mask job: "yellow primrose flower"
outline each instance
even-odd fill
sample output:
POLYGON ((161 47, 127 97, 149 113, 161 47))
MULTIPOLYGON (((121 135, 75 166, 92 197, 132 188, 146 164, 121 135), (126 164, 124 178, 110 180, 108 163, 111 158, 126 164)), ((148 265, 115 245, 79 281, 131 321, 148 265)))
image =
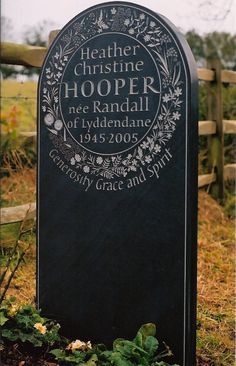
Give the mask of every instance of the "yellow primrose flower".
POLYGON ((90 341, 88 342, 84 342, 79 340, 75 340, 75 341, 70 343, 67 347, 66 349, 69 350, 73 351, 74 350, 79 350, 84 351, 90 349, 92 349, 92 346, 90 341))
POLYGON ((45 334, 47 330, 46 326, 42 325, 42 323, 35 323, 34 325, 34 329, 35 327, 41 334, 45 334))
POLYGON ((11 306, 8 310, 8 315, 12 317, 15 316, 18 310, 18 306, 14 304, 12 305, 11 306))

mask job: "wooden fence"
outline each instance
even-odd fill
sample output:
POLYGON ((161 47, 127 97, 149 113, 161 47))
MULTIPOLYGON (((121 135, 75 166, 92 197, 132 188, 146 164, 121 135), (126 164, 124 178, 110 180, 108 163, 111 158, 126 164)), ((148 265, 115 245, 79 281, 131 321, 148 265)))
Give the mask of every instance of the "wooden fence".
MULTIPOLYGON (((236 134, 236 120, 227 120, 223 118, 222 87, 226 84, 232 83, 236 84, 236 72, 229 70, 222 70, 221 65, 219 60, 212 60, 208 62, 207 68, 202 68, 198 69, 198 79, 202 81, 206 82, 207 94, 207 120, 198 122, 199 131, 199 135, 207 135, 209 144, 208 162, 209 174, 201 175, 198 176, 198 187, 209 186, 214 195, 223 201, 224 195, 224 183, 226 179, 235 179, 236 175, 236 164, 232 164, 224 165, 224 134, 236 134)), ((0 61, 5 64, 22 65, 29 67, 41 67, 47 51, 46 47, 35 47, 26 45, 22 45, 10 43, 1 43, 0 61)), ((30 218, 35 217, 36 209, 35 203, 28 204, 10 208, 1 208, 1 223, 4 224, 22 221, 26 214, 30 214, 30 218)), ((51 31, 49 38, 49 45, 55 37, 58 31, 51 31)), ((36 136, 36 132, 29 132, 28 136, 36 136)))

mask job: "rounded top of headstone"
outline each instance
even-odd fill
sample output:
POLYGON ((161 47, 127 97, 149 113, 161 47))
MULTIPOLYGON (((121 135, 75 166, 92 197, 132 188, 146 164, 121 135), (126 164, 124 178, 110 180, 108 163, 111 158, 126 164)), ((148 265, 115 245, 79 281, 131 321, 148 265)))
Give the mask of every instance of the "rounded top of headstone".
POLYGON ((40 108, 39 113, 44 133, 47 132, 52 142, 71 165, 86 174, 92 174, 110 179, 123 177, 134 174, 143 166, 153 163, 172 144, 176 129, 184 122, 186 114, 185 100, 194 77, 195 70, 187 44, 181 37, 178 30, 165 18, 142 6, 126 2, 108 2, 91 7, 76 16, 63 28, 54 41, 49 50, 42 69, 39 85, 40 97, 40 108))

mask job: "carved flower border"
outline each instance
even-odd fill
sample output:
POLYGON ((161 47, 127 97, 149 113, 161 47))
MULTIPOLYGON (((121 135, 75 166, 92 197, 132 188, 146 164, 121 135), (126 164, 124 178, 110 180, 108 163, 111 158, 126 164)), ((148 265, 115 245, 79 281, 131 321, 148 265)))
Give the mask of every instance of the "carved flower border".
POLYGON ((42 111, 44 115, 44 121, 54 145, 59 149, 74 168, 80 169, 84 172, 102 176, 108 179, 116 177, 126 176, 128 172, 136 172, 139 167, 151 163, 161 152, 163 147, 171 139, 176 128, 176 123, 181 117, 182 91, 180 78, 181 74, 181 64, 178 58, 178 52, 171 44, 171 37, 161 29, 155 21, 141 11, 131 8, 127 8, 120 6, 113 6, 103 9, 96 9, 83 17, 80 22, 75 22, 67 32, 63 34, 54 51, 47 62, 45 70, 46 81, 43 87, 42 111), (162 106, 150 132, 134 150, 126 156, 118 155, 108 157, 93 155, 84 149, 71 138, 67 136, 66 130, 61 118, 59 110, 59 89, 57 85, 60 81, 64 70, 72 55, 81 44, 95 35, 108 31, 122 32, 142 41, 154 57, 159 67, 162 78, 162 106))

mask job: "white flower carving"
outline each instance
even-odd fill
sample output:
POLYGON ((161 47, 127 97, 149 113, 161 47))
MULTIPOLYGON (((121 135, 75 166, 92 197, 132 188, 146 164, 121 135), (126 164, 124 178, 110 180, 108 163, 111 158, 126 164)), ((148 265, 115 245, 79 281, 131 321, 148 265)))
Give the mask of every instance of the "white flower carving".
POLYGON ((178 98, 181 94, 182 96, 182 89, 178 87, 175 89, 175 94, 178 98))
POLYGON ((150 41, 151 37, 149 34, 146 34, 144 37, 144 41, 146 42, 150 41))
POLYGON ((167 94, 165 94, 162 98, 164 103, 166 103, 171 100, 170 96, 167 94))
POLYGON ((147 149, 149 147, 149 143, 146 141, 144 141, 141 145, 141 146, 143 149, 147 149))
POLYGON ((81 156, 79 154, 75 154, 75 157, 74 157, 77 162, 80 162, 81 160, 81 156))
POLYGON ((103 161, 103 158, 99 156, 99 158, 98 156, 96 160, 97 164, 101 165, 103 161))
POLYGON ((83 170, 85 173, 89 173, 90 171, 90 167, 89 166, 85 166, 84 165, 83 170))
MULTIPOLYGON (((138 14, 129 9, 129 12, 123 12, 114 5, 102 11, 98 10, 93 13, 92 23, 93 32, 85 33, 84 27, 80 27, 80 32, 78 32, 78 27, 72 29, 71 33, 67 33, 61 37, 61 45, 62 49, 57 48, 51 56, 51 60, 47 61, 45 69, 45 76, 48 80, 46 86, 43 90, 43 104, 42 109, 45 115, 44 120, 46 125, 51 126, 59 132, 48 129, 54 136, 55 141, 58 142, 62 152, 68 158, 67 152, 70 154, 69 162, 76 169, 80 169, 81 172, 94 174, 103 176, 107 179, 112 179, 116 176, 121 176, 125 177, 129 171, 136 172, 142 165, 149 164, 161 150, 161 144, 167 142, 173 135, 177 122, 181 117, 181 110, 183 101, 181 97, 183 88, 177 75, 181 72, 181 68, 177 65, 176 60, 177 55, 175 46, 170 47, 167 43, 172 42, 168 32, 158 27, 158 21, 154 18, 147 16, 142 12, 138 14), (133 148, 129 154, 125 155, 106 157, 90 155, 81 148, 77 149, 76 144, 65 140, 65 135, 63 135, 63 123, 60 111, 58 105, 59 83, 67 63, 74 51, 80 46, 82 39, 86 40, 91 38, 93 35, 101 33, 107 28, 109 32, 115 31, 116 27, 121 32, 128 32, 129 35, 140 37, 139 40, 146 43, 145 47, 150 48, 151 53, 156 50, 154 57, 157 64, 163 69, 162 90, 161 100, 162 106, 152 129, 145 139, 139 142, 138 146, 133 148), (78 36, 78 43, 74 42, 78 36), (163 45, 164 51, 162 49, 159 45, 163 45), (68 146, 71 150, 68 152, 68 146)), ((81 22, 85 25, 88 20, 85 15, 81 22)), ((79 341, 74 345, 79 346, 79 341)))
POLYGON ((54 126, 55 130, 60 131, 61 130, 63 126, 63 122, 60 120, 56 120, 54 124, 54 126))
POLYGON ((181 114, 177 111, 178 112, 173 112, 173 119, 175 120, 179 120, 181 116, 181 114))
POLYGON ((150 155, 148 155, 145 157, 145 161, 148 163, 150 163, 152 160, 150 155))
POLYGON ((161 151, 161 147, 159 145, 155 145, 154 149, 155 153, 159 153, 161 151))
POLYGON ((51 126, 54 122, 54 118, 52 114, 49 113, 45 115, 44 120, 45 124, 49 126, 51 126))

